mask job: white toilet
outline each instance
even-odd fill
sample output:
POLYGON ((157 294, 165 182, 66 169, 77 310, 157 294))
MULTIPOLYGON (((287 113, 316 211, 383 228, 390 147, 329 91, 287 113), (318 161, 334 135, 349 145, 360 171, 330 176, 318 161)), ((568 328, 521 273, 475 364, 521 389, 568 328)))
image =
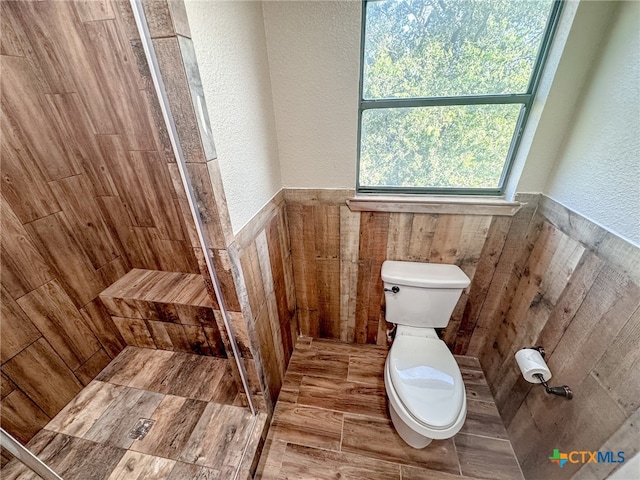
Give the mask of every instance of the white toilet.
POLYGON ((461 269, 454 265, 393 261, 384 261, 381 275, 384 283, 386 302, 386 321, 397 325, 396 335, 385 364, 384 380, 389 402, 389 408, 394 427, 406 443, 415 448, 424 448, 434 439, 444 439, 452 437, 461 429, 466 417, 466 402, 465 389, 458 365, 445 343, 439 339, 434 329, 446 327, 463 289, 469 285, 470 280, 461 269))

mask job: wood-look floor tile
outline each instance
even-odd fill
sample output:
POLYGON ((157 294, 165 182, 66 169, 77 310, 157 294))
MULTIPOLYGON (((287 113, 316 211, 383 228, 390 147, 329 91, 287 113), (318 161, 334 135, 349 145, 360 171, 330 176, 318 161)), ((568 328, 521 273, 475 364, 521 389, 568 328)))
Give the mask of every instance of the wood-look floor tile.
POLYGON ((291 444, 287 444, 287 446, 280 469, 278 479, 300 479, 333 480, 338 478, 342 480, 387 480, 400 479, 400 466, 396 464, 361 456, 346 453, 334 452, 291 444))
POLYGON ((386 359, 386 356, 376 355, 369 356, 359 355, 350 355, 349 360, 348 381, 367 383, 384 387, 384 367, 386 359))
POLYGON ((231 403, 235 397, 237 390, 228 365, 229 360, 188 354, 176 353, 173 361, 180 362, 171 371, 170 375, 157 377, 161 379, 159 383, 150 385, 149 390, 159 390, 168 394, 210 402, 231 403))
POLYGON ((155 364, 160 359, 168 359, 174 353, 168 351, 128 346, 95 378, 98 380, 111 383, 128 386, 137 375, 141 373, 138 382, 144 377, 143 366, 155 358, 155 364))
POLYGON ((125 387, 120 396, 111 404, 82 438, 122 448, 129 448, 134 440, 127 435, 140 418, 149 418, 163 399, 164 395, 132 388, 125 387))
POLYGON ((406 444, 399 436, 395 430, 390 420, 370 418, 352 415, 345 415, 343 431, 342 451, 356 453, 363 456, 406 464, 454 474, 460 473, 457 455, 452 439, 440 440, 435 440, 428 446, 423 449, 415 449, 406 444))
POLYGON ((319 376, 340 379, 347 379, 349 357, 348 355, 328 353, 310 350, 301 350, 295 351, 291 358, 288 368, 288 372, 308 375, 319 376))
POLYGON ((458 433, 454 438, 463 475, 494 480, 509 480, 522 479, 523 477, 510 445, 509 441, 458 433))
POLYGON ((170 474, 176 462, 168 459, 147 455, 132 451, 127 451, 109 477, 108 480, 165 480, 170 474))
POLYGON ((384 388, 379 386, 325 378, 304 376, 302 381, 298 398, 298 404, 340 411, 340 412, 366 415, 386 419, 388 415, 387 410, 387 401, 384 388))
POLYGON ((478 359, 474 357, 468 356, 458 355, 454 355, 456 362, 461 369, 476 370, 482 372, 482 368, 478 359))
POLYGON ((125 387, 109 383, 94 380, 88 385, 53 419, 47 424, 46 428, 50 430, 72 436, 81 437, 85 434, 112 403, 122 394, 125 387))
POLYGON ((170 474, 166 480, 223 480, 218 471, 197 465, 180 462, 176 462, 170 474))
POLYGON ((190 436, 206 407, 207 403, 202 401, 167 395, 163 400, 150 418, 155 421, 148 434, 141 440, 135 440, 129 449, 151 455, 177 460, 180 456, 190 436))
POLYGON ((406 465, 402 465, 401 468, 402 476, 402 480, 464 480, 462 479, 471 480, 471 477, 464 477, 460 475, 456 475, 434 470, 415 467, 406 465))
MULTIPOLYGON (((122 384, 129 387, 152 390, 148 387, 153 384, 157 376, 163 371, 166 364, 172 362, 174 353, 169 351, 145 349, 139 349, 142 350, 136 357, 136 362, 127 367, 132 368, 136 370, 135 375, 128 377, 122 384)), ((112 379, 112 384, 117 382, 112 379)))
POLYGON ((287 372, 284 379, 278 398, 278 402, 296 403, 297 401, 300 385, 302 381, 303 375, 289 372, 287 372))
POLYGON ((460 432, 502 439, 508 439, 508 435, 496 406, 493 402, 473 400, 468 399, 467 402, 467 413, 465 422, 460 432))
POLYGON ((461 367, 461 372, 466 391, 467 399, 486 401, 490 402, 494 402, 494 399, 488 386, 486 380, 482 371, 462 369, 461 367))
POLYGON ((184 462, 200 465, 220 471, 222 478, 232 478, 240 462, 247 439, 251 434, 253 422, 251 413, 246 409, 239 407, 209 403, 192 433, 180 458, 184 462))
POLYGON ((269 438, 265 443, 259 465, 258 465, 255 476, 256 480, 270 480, 278 478, 283 458, 285 454, 287 443, 280 441, 275 441, 269 438))
MULTIPOLYGON (((28 445, 29 449, 49 466, 65 480, 103 480, 107 479, 127 450, 100 444, 78 438, 56 433, 45 429, 38 433, 28 445)), ((26 480, 40 480, 40 476, 31 473, 22 463, 13 463, 2 469, 2 480, 11 480, 15 479, 26 480)))
POLYGON ((342 413, 300 405, 293 405, 285 403, 278 403, 271 426, 273 439, 285 441, 296 444, 333 450, 339 450, 342 430, 342 413))
POLYGON ((314 338, 309 347, 311 350, 319 352, 349 355, 354 355, 370 357, 386 357, 388 353, 388 348, 380 346, 365 344, 346 343, 333 340, 314 338))

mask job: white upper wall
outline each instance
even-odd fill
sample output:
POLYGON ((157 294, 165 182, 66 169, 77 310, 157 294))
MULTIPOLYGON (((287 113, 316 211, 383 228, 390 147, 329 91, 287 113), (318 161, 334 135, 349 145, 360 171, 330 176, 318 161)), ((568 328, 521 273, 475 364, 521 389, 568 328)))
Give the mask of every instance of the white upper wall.
POLYGON ((282 187, 271 89, 261 2, 254 2, 185 0, 186 8, 202 81, 232 224, 234 232, 239 231, 269 200, 282 187))
POLYGON ((583 93, 581 102, 576 111, 562 151, 544 191, 548 196, 640 247, 640 2, 622 2, 617 12, 610 35, 590 80, 583 93))
POLYGON ((282 181, 284 187, 323 188, 355 188, 357 144, 357 122, 360 46, 361 1, 267 1, 263 3, 264 20, 270 66, 282 181))

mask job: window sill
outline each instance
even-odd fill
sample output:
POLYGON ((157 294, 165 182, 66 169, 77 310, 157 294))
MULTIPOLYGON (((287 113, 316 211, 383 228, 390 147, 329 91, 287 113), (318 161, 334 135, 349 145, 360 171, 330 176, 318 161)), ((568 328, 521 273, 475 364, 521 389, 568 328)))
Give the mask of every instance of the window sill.
POLYGON ((405 195, 358 195, 346 201, 351 211, 388 212, 403 213, 446 214, 484 215, 501 216, 513 216, 523 205, 517 201, 509 201, 501 197, 450 196, 443 196, 431 195, 427 196, 405 195))

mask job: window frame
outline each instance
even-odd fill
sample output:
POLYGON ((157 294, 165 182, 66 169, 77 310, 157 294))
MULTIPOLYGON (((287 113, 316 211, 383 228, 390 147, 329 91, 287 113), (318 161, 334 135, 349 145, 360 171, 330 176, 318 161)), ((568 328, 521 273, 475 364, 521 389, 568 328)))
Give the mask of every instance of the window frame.
POLYGON ((378 194, 391 195, 396 194, 486 196, 503 196, 530 112, 536 96, 540 81, 557 28, 565 0, 554 0, 547 22, 547 26, 542 39, 526 93, 514 94, 470 95, 439 97, 422 97, 367 100, 363 98, 365 41, 366 35, 366 5, 380 0, 362 0, 359 95, 356 176, 356 194, 378 194), (510 144, 497 188, 414 187, 378 186, 361 186, 360 181, 360 166, 362 143, 362 121, 363 111, 371 109, 466 105, 486 105, 488 104, 518 104, 522 105, 510 144))

